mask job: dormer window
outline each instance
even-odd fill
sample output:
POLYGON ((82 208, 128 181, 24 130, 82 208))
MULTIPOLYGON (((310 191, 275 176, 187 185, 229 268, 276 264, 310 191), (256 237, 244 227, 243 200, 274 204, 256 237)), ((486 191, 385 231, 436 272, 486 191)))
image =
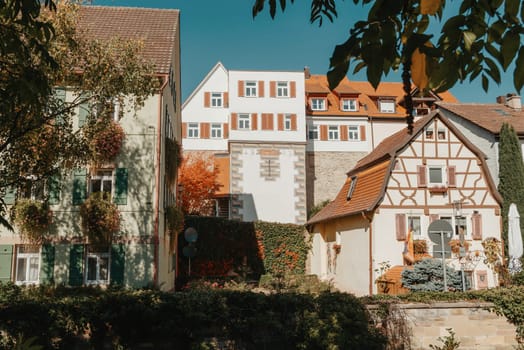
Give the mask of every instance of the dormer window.
POLYGON ((395 113, 395 101, 392 99, 382 99, 378 101, 379 107, 379 111, 382 113, 395 113))
POLYGON ((341 105, 342 111, 358 111, 358 100, 355 98, 343 98, 341 101, 341 105))
POLYGON ((324 98, 311 98, 311 110, 316 111, 322 111, 326 110, 326 99, 324 98))
POLYGON ((348 190, 347 194, 346 199, 349 200, 351 199, 356 186, 357 178, 357 176, 352 176, 351 178, 351 182, 349 187, 348 190))

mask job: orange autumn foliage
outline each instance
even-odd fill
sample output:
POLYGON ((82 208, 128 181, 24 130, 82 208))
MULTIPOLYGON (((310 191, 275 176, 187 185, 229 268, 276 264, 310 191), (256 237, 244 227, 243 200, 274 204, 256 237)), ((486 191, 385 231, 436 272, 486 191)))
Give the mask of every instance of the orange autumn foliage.
POLYGON ((184 156, 179 171, 178 183, 183 185, 183 191, 181 197, 182 209, 186 215, 212 215, 214 212, 215 203, 213 199, 215 194, 219 188, 218 177, 219 169, 215 164, 213 158, 202 153, 191 153, 184 156))

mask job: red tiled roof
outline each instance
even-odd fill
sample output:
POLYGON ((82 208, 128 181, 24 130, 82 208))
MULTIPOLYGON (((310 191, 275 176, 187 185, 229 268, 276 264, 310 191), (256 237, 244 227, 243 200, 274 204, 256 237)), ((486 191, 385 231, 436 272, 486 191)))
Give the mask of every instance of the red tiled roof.
POLYGON ((102 40, 117 37, 124 39, 133 39, 142 41, 144 45, 143 56, 146 60, 151 60, 155 66, 156 73, 163 74, 168 74, 171 66, 172 57, 179 48, 175 47, 179 17, 179 10, 100 6, 81 6, 79 12, 79 27, 94 38, 102 40))
POLYGON ((449 111, 458 116, 463 118, 496 135, 499 135, 503 123, 510 123, 518 134, 524 135, 524 110, 519 110, 508 107, 502 104, 468 104, 448 103, 440 102, 438 104, 439 108, 449 111))

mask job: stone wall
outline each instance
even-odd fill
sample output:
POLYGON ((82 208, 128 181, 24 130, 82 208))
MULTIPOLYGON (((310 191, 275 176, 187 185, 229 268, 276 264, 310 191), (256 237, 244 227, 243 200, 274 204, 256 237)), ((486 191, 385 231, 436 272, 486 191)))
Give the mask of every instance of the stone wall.
POLYGON ((460 342, 459 350, 492 350, 515 349, 517 344, 516 339, 516 327, 507 321, 506 318, 488 310, 491 304, 487 303, 459 302, 455 303, 415 304, 399 304, 399 310, 404 316, 411 334, 411 345, 413 350, 428 349, 430 344, 440 346, 444 344, 436 339, 443 337, 449 336, 447 329, 451 328, 455 333, 455 339, 460 342))

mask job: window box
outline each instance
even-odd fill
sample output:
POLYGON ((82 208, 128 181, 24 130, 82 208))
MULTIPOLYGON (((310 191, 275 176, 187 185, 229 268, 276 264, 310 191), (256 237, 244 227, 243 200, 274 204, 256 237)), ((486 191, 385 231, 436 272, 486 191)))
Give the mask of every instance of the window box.
POLYGON ((446 193, 448 189, 447 187, 443 186, 435 186, 433 187, 429 187, 428 189, 430 193, 441 194, 446 193))

